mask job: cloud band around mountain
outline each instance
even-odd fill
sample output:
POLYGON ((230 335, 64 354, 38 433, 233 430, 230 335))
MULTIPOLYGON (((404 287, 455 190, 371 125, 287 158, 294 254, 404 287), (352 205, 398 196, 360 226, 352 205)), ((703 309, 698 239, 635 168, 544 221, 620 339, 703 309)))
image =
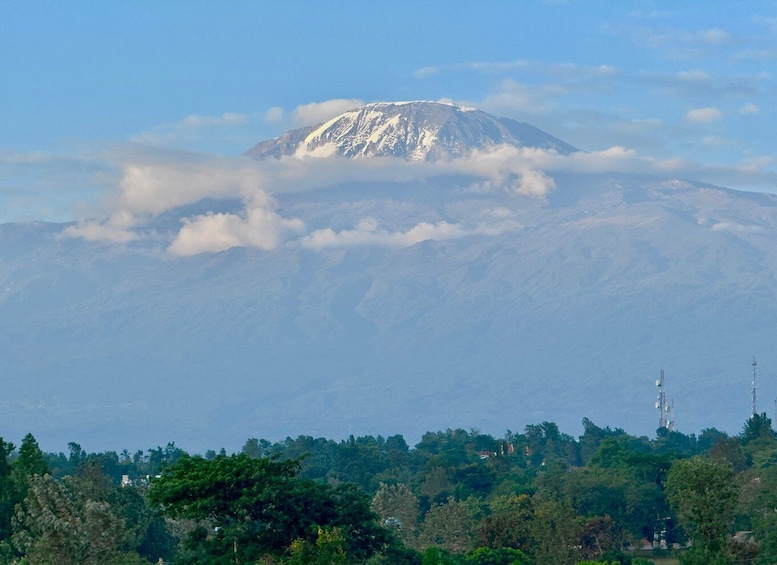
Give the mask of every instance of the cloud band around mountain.
MULTIPOLYGON (((493 235, 511 228, 503 220, 492 218, 491 223, 454 220, 423 222, 391 229, 379 227, 380 218, 365 218, 353 228, 313 227, 308 231, 303 220, 278 209, 272 194, 323 189, 340 184, 360 183, 366 186, 376 182, 422 183, 426 180, 454 175, 472 178, 479 191, 487 190, 541 199, 557 189, 554 177, 556 173, 629 173, 698 178, 702 172, 725 180, 727 171, 724 167, 712 170, 678 159, 660 160, 639 156, 635 151, 617 147, 597 152, 561 155, 553 151, 515 146, 497 146, 487 150, 474 151, 463 157, 436 162, 406 161, 394 158, 317 158, 306 155, 256 162, 241 158, 226 158, 177 152, 128 150, 110 158, 122 170, 116 193, 105 205, 108 212, 105 220, 84 220, 65 229, 63 235, 87 240, 126 244, 148 237, 147 227, 152 220, 164 213, 206 200, 240 200, 243 210, 236 213, 212 212, 185 217, 165 248, 170 254, 182 256, 219 252, 233 247, 250 247, 268 250, 287 244, 298 244, 310 249, 366 245, 401 247, 428 240, 443 240, 474 235, 493 235)), ((735 171, 728 171, 729 175, 764 175, 758 165, 744 163, 735 171)))

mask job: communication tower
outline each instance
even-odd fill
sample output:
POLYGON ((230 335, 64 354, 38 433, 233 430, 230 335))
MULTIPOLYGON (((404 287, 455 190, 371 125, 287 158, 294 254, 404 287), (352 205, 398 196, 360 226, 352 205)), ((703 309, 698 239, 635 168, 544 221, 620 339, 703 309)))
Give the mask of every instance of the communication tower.
POLYGON ((757 416, 757 403, 756 380, 756 369, 757 363, 754 355, 753 357, 752 366, 752 416, 757 416))
POLYGON ((658 429, 664 428, 670 431, 674 431, 674 424, 672 416, 672 412, 673 402, 671 408, 667 400, 665 386, 665 374, 663 369, 660 370, 660 379, 655 382, 658 389, 658 396, 655 406, 659 413, 658 429))

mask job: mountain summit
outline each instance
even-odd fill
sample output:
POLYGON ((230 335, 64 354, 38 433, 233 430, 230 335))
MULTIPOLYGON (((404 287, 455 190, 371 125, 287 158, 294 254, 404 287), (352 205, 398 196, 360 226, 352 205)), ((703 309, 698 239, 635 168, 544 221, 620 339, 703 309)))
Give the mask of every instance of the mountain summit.
POLYGON ((531 125, 506 118, 496 117, 478 110, 449 104, 425 101, 374 103, 348 111, 324 123, 290 131, 276 139, 260 142, 243 155, 258 160, 305 153, 321 157, 335 156, 364 157, 390 156, 413 160, 433 160, 464 155, 473 150, 480 150, 502 144, 533 147, 552 150, 566 155, 579 150, 531 125))

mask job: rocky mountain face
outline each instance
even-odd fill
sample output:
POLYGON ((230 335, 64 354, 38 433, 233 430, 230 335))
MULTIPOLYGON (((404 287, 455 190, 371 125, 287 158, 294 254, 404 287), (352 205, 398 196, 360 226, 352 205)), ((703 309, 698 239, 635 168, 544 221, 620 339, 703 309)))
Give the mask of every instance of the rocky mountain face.
POLYGON ((550 149, 565 154, 578 150, 568 144, 530 125, 505 118, 498 118, 477 110, 448 104, 423 101, 398 103, 374 103, 344 113, 322 124, 291 131, 276 139, 259 143, 243 154, 254 159, 260 159, 305 153, 315 156, 372 157, 388 156, 414 160, 432 160, 462 156, 475 149, 485 149, 502 144, 550 149))
MULTIPOLYGON (((663 367, 679 430, 694 433, 711 426, 737 434, 750 411, 750 361, 758 356, 761 409, 769 411, 775 394, 777 299, 777 198, 679 180, 614 174, 556 174, 555 189, 542 198, 479 188, 454 176, 410 183, 372 181, 368 187, 352 184, 274 194, 279 214, 304 220, 306 235, 271 250, 244 247, 181 258, 164 253, 154 239, 120 246, 60 237, 64 226, 49 224, 0 224, 0 414, 3 437, 18 438, 31 431, 50 450, 76 440, 88 450, 145 448, 173 441, 189 450, 238 449, 248 437, 282 438, 304 434, 341 438, 351 434, 405 434, 411 444, 427 430, 472 426, 497 435, 543 421, 556 421, 565 433, 580 434, 582 418, 652 436, 657 424, 654 381, 663 367), (315 232, 326 245, 306 245, 315 232)), ((262 158, 325 148, 342 158, 383 154, 425 160, 503 141, 572 152, 571 147, 535 129, 451 106, 412 103, 373 105, 347 113, 323 125, 256 146, 249 154, 262 158)), ((155 238, 165 233, 161 218, 155 238)))

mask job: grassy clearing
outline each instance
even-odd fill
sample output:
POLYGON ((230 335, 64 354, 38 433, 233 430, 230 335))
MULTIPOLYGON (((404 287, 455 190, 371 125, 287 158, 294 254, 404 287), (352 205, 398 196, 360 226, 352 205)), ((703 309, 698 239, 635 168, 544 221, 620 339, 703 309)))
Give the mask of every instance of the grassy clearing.
POLYGON ((679 559, 672 557, 666 558, 652 558, 651 560, 657 565, 679 565, 679 559))

